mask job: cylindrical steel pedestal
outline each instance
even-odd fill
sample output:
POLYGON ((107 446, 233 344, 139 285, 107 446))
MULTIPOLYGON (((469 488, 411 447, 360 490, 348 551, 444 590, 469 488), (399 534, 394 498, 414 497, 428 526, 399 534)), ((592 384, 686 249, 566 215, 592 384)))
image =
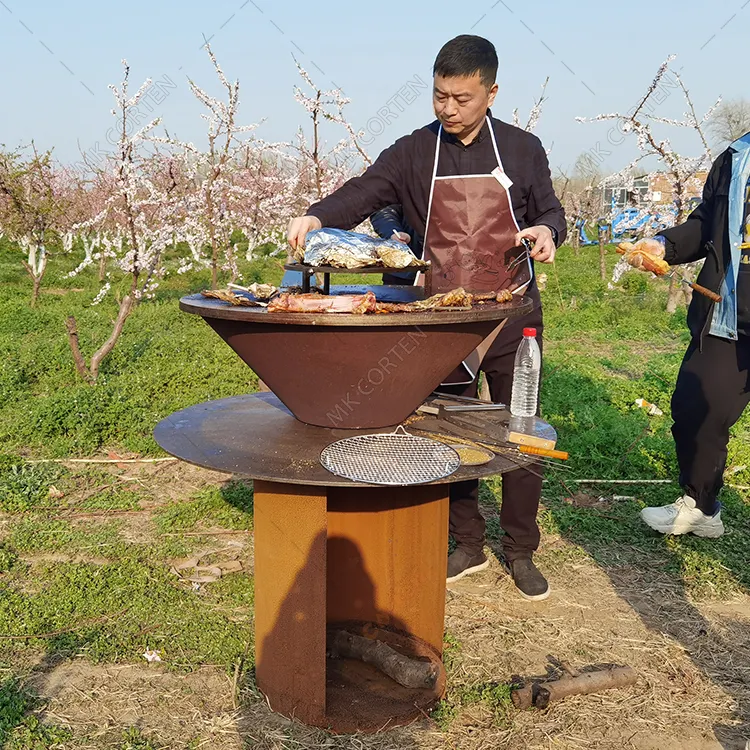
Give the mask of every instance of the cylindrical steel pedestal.
POLYGON ((436 485, 407 488, 307 487, 260 481, 255 483, 256 681, 274 710, 308 723, 341 732, 375 731, 383 727, 409 722, 431 707, 444 693, 445 681, 441 660, 443 632, 448 521, 448 485, 436 485), (409 655, 429 658, 440 664, 440 676, 434 689, 405 689, 368 664, 326 658, 326 630, 347 624, 369 635, 379 628, 396 632, 397 648, 409 655))

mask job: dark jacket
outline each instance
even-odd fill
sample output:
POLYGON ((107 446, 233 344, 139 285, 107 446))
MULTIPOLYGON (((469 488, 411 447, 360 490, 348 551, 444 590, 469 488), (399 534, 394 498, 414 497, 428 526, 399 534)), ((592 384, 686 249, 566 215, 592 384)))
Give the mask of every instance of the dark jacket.
POLYGON ((403 211, 400 205, 395 204, 386 207, 378 211, 370 216, 370 221, 374 230, 380 238, 389 239, 392 237, 394 232, 404 232, 410 235, 410 240, 408 245, 414 254, 421 259, 424 246, 418 237, 416 237, 413 228, 408 225, 403 217, 403 211))
MULTIPOLYGON (((731 265, 731 253, 728 229, 728 213, 729 191, 732 173, 732 151, 730 147, 718 157, 711 168, 704 187, 702 201, 684 223, 658 233, 665 238, 665 260, 673 266, 706 259, 696 282, 720 294, 723 279, 731 265)), ((695 293, 689 308, 687 322, 692 335, 701 341, 704 335, 709 332, 716 305, 703 295, 695 293)))
MULTIPOLYGON (((404 220, 402 206, 394 204, 380 210, 370 216, 370 222, 374 230, 381 238, 390 239, 394 232, 406 232, 410 237, 408 245, 417 258, 422 258, 423 252, 423 244, 420 238, 416 237, 415 232, 404 220)), ((383 274, 383 284, 390 285, 404 285, 414 283, 417 274, 413 272, 396 272, 389 274, 383 274)))
MULTIPOLYGON (((404 221, 414 230, 414 236, 421 244, 424 235, 439 123, 436 121, 398 140, 383 152, 363 174, 350 180, 329 196, 312 206, 307 213, 317 217, 324 226, 350 230, 379 210, 394 204, 402 205, 404 221)), ((543 224, 556 229, 558 246, 565 240, 566 230, 564 211, 554 192, 546 153, 539 139, 532 134, 496 119, 491 120, 504 170, 513 183, 511 194, 514 212, 520 228, 543 224)), ((488 174, 498 165, 486 123, 475 140, 467 146, 443 131, 438 176, 488 174)))

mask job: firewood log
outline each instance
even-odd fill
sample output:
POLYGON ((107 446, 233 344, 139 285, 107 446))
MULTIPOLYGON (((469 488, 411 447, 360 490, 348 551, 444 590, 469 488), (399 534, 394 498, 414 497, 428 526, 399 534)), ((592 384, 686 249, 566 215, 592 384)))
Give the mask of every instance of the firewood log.
POLYGON ((430 662, 411 658, 399 653, 382 641, 355 635, 343 630, 335 631, 329 642, 329 652, 332 658, 346 658, 362 661, 370 664, 403 686, 409 688, 430 688, 436 684, 438 673, 437 666, 430 662))
POLYGON ((548 682, 535 682, 513 690, 511 694, 512 701, 516 708, 525 709, 534 706, 538 708, 544 708, 551 702, 573 695, 583 695, 620 687, 625 687, 636 683, 638 678, 637 673, 631 667, 616 667, 610 669, 579 673, 548 682))

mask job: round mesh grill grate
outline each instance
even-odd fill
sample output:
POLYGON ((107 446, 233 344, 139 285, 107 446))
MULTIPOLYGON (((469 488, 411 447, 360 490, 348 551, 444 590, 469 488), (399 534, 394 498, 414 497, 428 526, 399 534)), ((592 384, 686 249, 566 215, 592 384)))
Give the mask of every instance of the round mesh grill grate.
POLYGON ((340 440, 326 447, 321 454, 320 461, 325 468, 336 475, 362 483, 389 485, 411 485, 431 482, 450 476, 460 467, 460 459, 456 451, 443 443, 397 431, 392 433, 357 436, 340 440))

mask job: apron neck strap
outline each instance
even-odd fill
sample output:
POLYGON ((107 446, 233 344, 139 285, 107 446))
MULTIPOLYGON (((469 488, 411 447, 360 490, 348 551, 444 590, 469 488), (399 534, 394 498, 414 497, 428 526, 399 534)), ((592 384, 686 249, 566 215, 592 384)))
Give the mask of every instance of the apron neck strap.
POLYGON ((489 116, 486 116, 486 121, 489 131, 494 151, 497 159, 498 165, 501 171, 504 171, 503 165, 500 157, 495 135, 489 116))
POLYGON ((435 183, 437 174, 440 148, 443 129, 441 124, 439 128, 436 141, 436 146, 433 169, 430 186, 427 215, 425 225, 424 239, 423 242, 426 242, 427 228, 429 224, 432 206, 435 183))
MULTIPOLYGON (((442 125, 439 125, 436 142, 434 162, 429 192, 427 216, 425 226, 425 242, 426 240, 427 228, 429 225, 433 199, 435 183, 437 175, 440 150, 443 130, 442 125)), ((488 127, 493 147, 500 170, 503 171, 503 167, 498 148, 492 124, 488 115, 485 118, 488 127)))

